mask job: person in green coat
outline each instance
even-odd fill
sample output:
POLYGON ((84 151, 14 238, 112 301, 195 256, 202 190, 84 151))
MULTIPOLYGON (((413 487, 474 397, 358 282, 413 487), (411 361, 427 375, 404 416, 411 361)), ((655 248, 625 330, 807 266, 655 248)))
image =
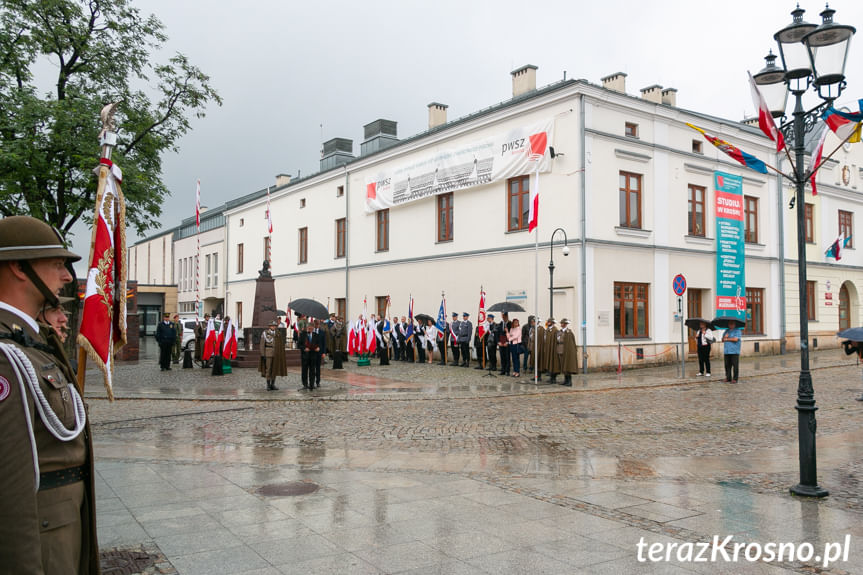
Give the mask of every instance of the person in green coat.
POLYGON ((173 364, 179 364, 179 359, 182 352, 182 344, 184 328, 178 314, 174 314, 173 319, 173 326, 176 333, 176 338, 175 338, 172 350, 172 358, 173 364))
POLYGON ((571 387, 572 383, 571 374, 578 372, 577 357, 577 348, 574 333, 569 327, 569 321, 563 318, 560 323, 561 326, 556 335, 556 340, 555 353, 558 359, 556 365, 564 376, 564 380, 562 385, 571 387))

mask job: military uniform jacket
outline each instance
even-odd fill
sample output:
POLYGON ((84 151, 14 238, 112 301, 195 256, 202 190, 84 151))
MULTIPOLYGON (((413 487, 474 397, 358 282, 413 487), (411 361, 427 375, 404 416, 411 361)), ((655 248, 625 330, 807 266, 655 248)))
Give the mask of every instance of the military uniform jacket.
POLYGON ((261 334, 260 347, 261 356, 259 368, 262 377, 269 379, 273 379, 278 376, 287 376, 285 345, 285 337, 282 330, 276 329, 272 335, 266 330, 261 334), (266 359, 271 356, 273 358, 268 371, 266 359))
MULTIPOLYGON (((0 460, 2 464, 0 475, 0 573, 43 574, 41 540, 44 532, 82 518, 81 567, 71 566, 68 573, 98 574, 100 570, 95 526, 93 477, 89 423, 76 438, 65 442, 58 439, 48 430, 37 411, 32 394, 26 384, 23 398, 21 384, 5 352, 0 352, 0 460), (32 424, 39 474, 81 466, 89 467, 89 476, 84 479, 85 495, 81 510, 64 501, 48 506, 40 503, 44 494, 55 490, 37 491, 36 483, 37 475, 32 455, 31 441, 27 423, 27 413, 32 424)), ((69 430, 75 429, 75 407, 68 385, 74 378, 74 372, 61 356, 53 355, 44 336, 33 331, 32 326, 13 312, 0 308, 0 333, 9 334, 21 329, 28 343, 24 345, 5 338, 0 339, 0 343, 14 346, 23 352, 34 368, 40 390, 64 427, 69 430)))
POLYGON ((561 373, 569 374, 578 372, 577 355, 577 347, 574 332, 568 328, 565 330, 559 330, 556 337, 557 343, 555 348, 560 361, 559 365, 561 373))
POLYGON ((472 324, 470 320, 463 320, 458 323, 457 339, 458 343, 470 343, 470 338, 473 332, 473 328, 472 324))

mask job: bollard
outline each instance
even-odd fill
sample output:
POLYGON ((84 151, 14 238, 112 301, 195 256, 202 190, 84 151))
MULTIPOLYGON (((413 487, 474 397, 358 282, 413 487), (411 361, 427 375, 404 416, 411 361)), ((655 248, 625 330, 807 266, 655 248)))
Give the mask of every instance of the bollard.
POLYGON ((192 353, 190 349, 186 348, 184 351, 183 364, 183 369, 193 368, 193 362, 192 353))

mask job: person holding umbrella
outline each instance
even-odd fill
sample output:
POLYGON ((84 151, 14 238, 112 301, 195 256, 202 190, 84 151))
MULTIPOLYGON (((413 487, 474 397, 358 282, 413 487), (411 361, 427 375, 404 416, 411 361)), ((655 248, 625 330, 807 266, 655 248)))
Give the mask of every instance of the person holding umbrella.
POLYGON ((724 343, 724 361, 726 377, 725 382, 736 384, 738 379, 739 371, 739 356, 741 347, 742 331, 738 326, 738 322, 732 319, 728 321, 728 328, 724 333, 722 339, 724 343))
POLYGON ((699 364, 699 371, 696 376, 703 376, 710 377, 711 373, 710 360, 711 344, 715 342, 715 338, 706 321, 700 321, 698 330, 696 334, 697 349, 697 353, 699 364))

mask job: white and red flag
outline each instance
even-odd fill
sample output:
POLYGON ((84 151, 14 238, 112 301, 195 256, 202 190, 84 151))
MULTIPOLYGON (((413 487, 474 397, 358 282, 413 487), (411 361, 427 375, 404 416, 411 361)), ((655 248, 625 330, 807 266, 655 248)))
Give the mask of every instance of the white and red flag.
POLYGON ((113 401, 113 357, 126 342, 126 267, 125 204, 120 185, 122 181, 122 171, 107 158, 101 158, 90 253, 89 265, 80 330, 77 340, 79 345, 97 365, 104 375, 104 382, 109 399, 113 401))
POLYGON ((816 177, 816 173, 820 163, 821 163, 823 152, 823 148, 827 134, 831 132, 826 127, 823 131, 818 144, 813 154, 811 163, 809 168, 811 173, 810 180, 812 195, 817 195, 816 177))
POLYGON ((204 345, 201 358, 205 361, 209 360, 215 352, 217 339, 217 333, 215 329, 215 323, 213 318, 210 318, 206 328, 204 345))
POLYGON ((199 229, 200 225, 200 211, 201 201, 200 203, 201 197, 200 180, 198 178, 196 188, 196 225, 199 229))
POLYGON ((478 316, 477 314, 478 332, 479 338, 482 338, 484 335, 486 330, 485 325, 486 320, 485 299, 485 293, 481 287, 479 307, 478 316))
POLYGON ((785 147, 785 142, 782 134, 776 127, 773 116, 757 86, 751 73, 748 73, 750 84, 753 102, 758 110, 758 116, 759 128, 767 137, 776 142, 776 151, 779 152, 785 147))
MULTIPOLYGON (((273 230, 273 226, 271 214, 270 199, 269 187, 267 193, 266 215, 268 234, 272 234, 273 230)), ((269 254, 267 254, 268 258, 269 260, 269 254)))
POLYGON ((237 332, 233 320, 227 320, 227 325, 224 330, 224 335, 222 349, 222 357, 229 359, 235 359, 237 352, 237 332))
POLYGON ((529 138, 530 152, 528 156, 528 161, 536 163, 536 170, 535 185, 530 186, 529 205, 529 232, 532 232, 538 225, 539 187, 539 176, 541 161, 544 157, 546 153, 548 141, 548 133, 545 131, 532 134, 529 138))

